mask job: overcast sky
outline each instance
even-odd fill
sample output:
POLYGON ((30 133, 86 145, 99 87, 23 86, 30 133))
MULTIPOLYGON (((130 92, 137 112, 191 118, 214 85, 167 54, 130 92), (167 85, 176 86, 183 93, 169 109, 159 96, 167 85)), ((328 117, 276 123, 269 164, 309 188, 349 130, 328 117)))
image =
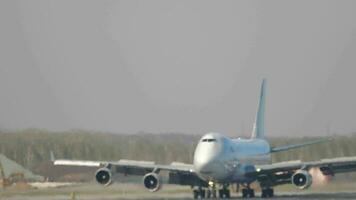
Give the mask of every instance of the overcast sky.
POLYGON ((356 1, 308 1, 142 1, 36 0, 28 1, 2 0, 0 7, 0 129, 42 128, 53 130, 65 130, 74 128, 89 129, 118 133, 155 132, 179 132, 201 134, 212 130, 233 136, 250 134, 254 119, 260 82, 263 77, 267 78, 266 134, 271 136, 284 135, 321 135, 356 132, 356 1))

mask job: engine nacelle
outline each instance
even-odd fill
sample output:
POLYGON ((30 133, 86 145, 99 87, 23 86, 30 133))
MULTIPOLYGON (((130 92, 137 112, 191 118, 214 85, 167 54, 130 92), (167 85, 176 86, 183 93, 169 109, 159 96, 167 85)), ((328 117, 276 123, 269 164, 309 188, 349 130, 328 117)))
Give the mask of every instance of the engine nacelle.
POLYGON ((105 168, 101 168, 96 171, 95 176, 96 181, 100 184, 106 186, 108 186, 112 184, 112 176, 111 171, 107 168, 103 167, 105 168))
POLYGON ((312 182, 312 178, 311 174, 307 171, 303 170, 297 170, 292 176, 292 183, 300 189, 306 189, 311 186, 312 182))
POLYGON ((148 173, 143 177, 143 181, 144 187, 150 191, 150 192, 154 192, 158 191, 161 187, 161 183, 159 175, 155 173, 148 173))

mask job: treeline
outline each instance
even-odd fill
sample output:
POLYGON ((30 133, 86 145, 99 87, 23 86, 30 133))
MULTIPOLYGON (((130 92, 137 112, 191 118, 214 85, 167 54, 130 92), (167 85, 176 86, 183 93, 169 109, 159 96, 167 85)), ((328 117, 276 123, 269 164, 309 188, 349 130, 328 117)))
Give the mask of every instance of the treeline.
MULTIPOLYGON (((158 163, 167 164, 175 161, 188 163, 192 163, 195 146, 200 137, 196 135, 189 135, 173 133, 167 134, 160 134, 140 133, 131 135, 121 134, 114 134, 80 130, 74 130, 63 132, 50 132, 45 130, 33 129, 17 131, 0 130, 0 153, 4 155, 29 169, 34 169, 43 162, 47 162, 50 158, 50 151, 53 151, 57 158, 89 160, 110 160, 129 159, 154 161, 158 163)), ((302 160, 306 161, 327 158, 343 156, 356 156, 356 134, 351 134, 347 136, 337 136, 330 142, 314 145, 296 150, 274 154, 272 157, 273 162, 292 160, 302 160)), ((318 138, 306 137, 301 138, 270 138, 271 146, 276 146, 309 141, 318 138)))
POLYGON ((74 130, 63 132, 50 132, 45 130, 31 129, 26 130, 12 131, 0 130, 0 153, 28 168, 32 169, 42 162, 50 161, 50 151, 54 152, 56 158, 91 160, 108 160, 113 161, 123 159, 148 160, 166 164, 172 161, 187 162, 191 162, 195 145, 200 136, 193 136, 181 134, 157 134, 143 133, 130 135, 126 134, 114 134, 97 132, 80 130, 74 130))

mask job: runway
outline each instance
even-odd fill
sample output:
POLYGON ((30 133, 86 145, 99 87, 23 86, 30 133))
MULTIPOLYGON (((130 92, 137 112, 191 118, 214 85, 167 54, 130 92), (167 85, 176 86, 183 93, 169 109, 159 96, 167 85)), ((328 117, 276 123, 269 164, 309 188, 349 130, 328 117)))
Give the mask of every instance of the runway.
MULTIPOLYGON (((124 195, 126 196, 118 195, 77 195, 74 199, 87 200, 135 200, 133 199, 142 200, 192 200, 193 198, 189 195, 182 194, 184 195, 158 195, 152 196, 150 195, 146 197, 145 196, 137 195, 131 194, 133 195, 124 195)), ((348 193, 330 193, 308 194, 278 194, 273 198, 269 199, 287 200, 292 199, 298 200, 296 199, 308 199, 313 200, 330 199, 356 199, 356 192, 352 192, 348 193)), ((66 200, 71 199, 71 195, 55 195, 33 196, 29 196, 15 195, 10 197, 1 197, 0 200, 66 200)), ((239 196, 237 197, 233 197, 230 199, 244 199, 239 196)), ((257 197, 252 199, 262 199, 257 197)))
MULTIPOLYGON (((19 189, 14 187, 4 190, 0 190, 0 200, 66 200, 70 199, 87 200, 164 200, 192 200, 192 194, 189 187, 174 186, 168 185, 163 187, 161 191, 151 193, 145 190, 141 185, 135 184, 117 184, 107 187, 102 187, 93 183, 91 184, 80 184, 73 186, 67 187, 40 189, 19 189)), ((270 199, 286 200, 289 199, 310 199, 314 200, 329 199, 356 199, 356 184, 352 182, 336 182, 323 186, 313 187, 308 190, 299 190, 289 185, 275 188, 275 197, 270 199)), ((232 199, 243 199, 240 193, 232 193, 232 199)), ((253 199, 259 199, 260 193, 256 188, 256 198, 250 198, 253 199)))

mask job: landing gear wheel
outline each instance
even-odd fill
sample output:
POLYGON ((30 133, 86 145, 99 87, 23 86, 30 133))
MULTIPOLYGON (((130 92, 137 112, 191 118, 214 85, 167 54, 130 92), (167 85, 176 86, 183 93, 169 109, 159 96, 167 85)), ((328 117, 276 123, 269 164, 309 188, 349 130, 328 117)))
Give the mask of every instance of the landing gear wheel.
POLYGON ((219 190, 219 197, 223 199, 229 199, 230 197, 230 190, 226 189, 223 189, 219 190))
MULTIPOLYGON (((207 199, 212 198, 214 198, 214 200, 217 196, 216 190, 214 189, 208 189, 206 192, 206 197, 207 199)), ((205 196, 204 197, 205 199, 205 196)))
POLYGON ((217 194, 216 189, 213 189, 212 192, 212 198, 216 198, 217 196, 217 194))
POLYGON ((274 190, 271 188, 266 188, 268 189, 264 189, 263 188, 261 197, 264 198, 270 198, 274 196, 274 190))
POLYGON ((255 197, 255 193, 253 189, 249 189, 249 193, 251 198, 255 197))
MULTIPOLYGON (((203 199, 205 198, 205 190, 201 190, 200 193, 200 198, 203 199)), ((199 194, 198 197, 199 199, 199 194)))
POLYGON ((204 199, 205 197, 205 190, 200 189, 198 190, 193 190, 193 195, 194 199, 204 199))
POLYGON ((274 191, 272 188, 270 189, 269 190, 270 197, 274 197, 274 191))
POLYGON ((255 195, 254 190, 249 188, 244 188, 246 189, 242 189, 242 197, 245 198, 251 198, 255 197, 255 195))
POLYGON ((212 195, 211 190, 207 190, 207 198, 211 198, 212 195))
POLYGON ((193 190, 193 198, 196 199, 198 198, 198 191, 197 190, 193 190))

